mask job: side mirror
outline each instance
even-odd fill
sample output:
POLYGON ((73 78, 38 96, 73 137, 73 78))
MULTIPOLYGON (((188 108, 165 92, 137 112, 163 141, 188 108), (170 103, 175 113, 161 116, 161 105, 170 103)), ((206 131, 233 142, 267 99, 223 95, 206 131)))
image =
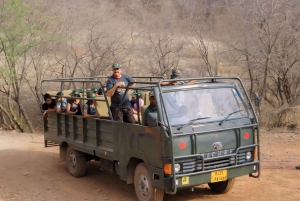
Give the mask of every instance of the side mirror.
POLYGON ((258 93, 255 93, 254 96, 254 101, 256 106, 259 106, 259 97, 258 93))
POLYGON ((149 113, 148 116, 147 123, 149 127, 157 127, 158 125, 157 117, 157 113, 149 113))

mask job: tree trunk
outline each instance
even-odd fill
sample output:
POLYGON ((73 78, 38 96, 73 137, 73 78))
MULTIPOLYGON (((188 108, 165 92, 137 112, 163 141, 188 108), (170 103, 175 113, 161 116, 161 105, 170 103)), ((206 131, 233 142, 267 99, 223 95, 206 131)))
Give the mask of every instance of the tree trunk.
POLYGON ((14 126, 14 127, 18 129, 22 132, 24 132, 24 130, 21 125, 20 125, 18 121, 16 121, 16 118, 12 112, 10 117, 9 113, 6 111, 6 110, 1 104, 0 107, 1 112, 2 112, 7 116, 10 121, 14 126))

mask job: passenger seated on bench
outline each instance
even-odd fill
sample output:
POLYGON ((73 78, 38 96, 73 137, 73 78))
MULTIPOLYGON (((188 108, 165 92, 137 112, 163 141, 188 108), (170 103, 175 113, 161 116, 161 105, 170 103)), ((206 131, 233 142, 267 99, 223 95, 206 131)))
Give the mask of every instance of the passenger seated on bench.
MULTIPOLYGON (((96 113, 95 104, 95 100, 89 100, 88 100, 84 106, 84 115, 82 116, 87 117, 91 117, 95 118, 97 117, 96 113)), ((94 99, 95 97, 94 93, 92 92, 88 92, 87 94, 87 98, 92 98, 94 99)))
POLYGON ((64 113, 66 112, 67 104, 67 99, 61 96, 65 95, 61 92, 58 92, 56 95, 57 101, 56 108, 56 112, 59 113, 64 113))
POLYGON ((149 100, 150 104, 146 109, 143 116, 144 116, 145 120, 142 121, 144 121, 146 126, 148 126, 148 122, 147 124, 148 118, 148 114, 151 113, 157 113, 157 107, 156 102, 153 91, 152 90, 149 94, 149 100))
POLYGON ((136 122, 138 122, 138 118, 137 105, 136 95, 138 95, 139 99, 139 115, 141 115, 141 107, 144 106, 144 101, 141 97, 140 99, 140 93, 135 91, 133 91, 131 95, 132 99, 130 100, 131 106, 133 109, 133 115, 136 122))
POLYGON ((81 110, 80 103, 80 99, 77 97, 80 97, 80 90, 76 89, 74 89, 70 95, 71 95, 71 99, 72 100, 68 101, 67 108, 66 110, 67 114, 78 115, 82 115, 81 110))
POLYGON ((55 100, 53 99, 52 98, 50 94, 46 93, 44 96, 44 100, 45 102, 42 106, 43 112, 42 114, 45 118, 47 114, 47 112, 51 111, 55 111, 55 100))

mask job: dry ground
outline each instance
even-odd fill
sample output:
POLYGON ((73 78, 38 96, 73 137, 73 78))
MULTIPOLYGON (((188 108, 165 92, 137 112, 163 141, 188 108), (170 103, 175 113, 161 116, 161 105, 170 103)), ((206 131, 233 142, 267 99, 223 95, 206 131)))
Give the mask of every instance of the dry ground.
MULTIPOLYGON (((94 162, 88 165, 88 171, 86 176, 81 178, 73 178, 68 172, 66 166, 66 162, 59 162, 58 157, 58 147, 44 148, 43 139, 43 134, 23 134, 12 131, 0 131, 0 201, 13 201, 17 200, 28 201, 38 200, 39 201, 45 200, 50 201, 59 200, 66 201, 97 200, 124 201, 137 200, 135 196, 133 185, 128 185, 124 182, 118 179, 117 175, 106 171, 102 172, 98 171, 98 163, 94 162)), ((299 154, 300 144, 300 132, 281 132, 263 131, 261 134, 261 165, 262 169, 260 178, 256 179, 245 176, 237 179, 233 190, 224 195, 213 194, 205 184, 197 187, 193 193, 188 190, 181 190, 174 196, 170 195, 166 195, 164 200, 169 201, 192 201, 199 200, 203 201, 212 200, 250 201, 255 200, 265 201, 300 200, 300 170, 296 170, 295 166, 300 164, 300 158, 299 154)))

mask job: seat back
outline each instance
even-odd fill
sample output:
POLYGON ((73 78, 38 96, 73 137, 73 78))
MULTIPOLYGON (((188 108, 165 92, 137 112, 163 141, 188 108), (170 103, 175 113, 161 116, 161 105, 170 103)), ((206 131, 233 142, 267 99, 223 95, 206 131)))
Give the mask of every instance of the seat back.
MULTIPOLYGON (((98 95, 100 96, 96 96, 96 99, 95 104, 97 116, 100 118, 101 117, 109 118, 110 117, 109 114, 108 108, 106 103, 104 95, 98 95)), ((107 97, 108 101, 109 106, 111 103, 111 98, 109 97, 107 97)))
POLYGON ((50 96, 51 94, 52 100, 54 98, 55 100, 55 97, 58 92, 59 91, 49 91, 45 92, 49 94, 50 96))
POLYGON ((141 109, 142 123, 142 125, 146 126, 146 122, 145 113, 146 108, 147 110, 148 105, 144 105, 141 109))
POLYGON ((62 93, 63 93, 65 97, 72 97, 68 94, 71 94, 73 90, 63 90, 62 93))
POLYGON ((149 101, 149 91, 145 91, 147 92, 141 92, 141 97, 144 101, 144 105, 149 105, 150 104, 149 101))

